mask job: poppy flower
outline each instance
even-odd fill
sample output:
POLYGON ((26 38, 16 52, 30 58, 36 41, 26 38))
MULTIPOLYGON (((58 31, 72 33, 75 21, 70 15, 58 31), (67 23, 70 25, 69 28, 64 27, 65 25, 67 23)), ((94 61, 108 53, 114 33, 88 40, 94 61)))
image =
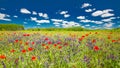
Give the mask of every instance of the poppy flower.
POLYGON ((19 40, 15 40, 16 44, 19 40))
POLYGON ((16 51, 13 49, 9 51, 12 53, 16 51))
POLYGON ((28 36, 30 36, 30 34, 25 35, 28 36))
POLYGON ((26 53, 26 49, 25 51, 23 48, 22 53, 26 53))
POLYGON ((29 46, 28 51, 32 51, 33 49, 34 48, 30 47, 29 46))
POLYGON ((45 38, 46 41, 50 39, 46 38, 45 38))
POLYGON ((89 34, 86 34, 87 37, 89 34))
POLYGON ((63 46, 58 46, 58 49, 61 49, 62 47, 63 46))
POLYGON ((94 39, 93 38, 92 43, 95 43, 97 41, 94 39))
POLYGON ((50 41, 48 41, 49 46, 51 44, 53 43, 50 41))
POLYGON ((110 39, 110 36, 108 36, 108 39, 110 39))
POLYGON ((113 43, 117 41, 116 40, 112 40, 113 43))
POLYGON ((46 46, 45 49, 49 49, 49 46, 46 46))
POLYGON ((27 34, 23 34, 23 36, 27 36, 27 34))
POLYGON ((32 42, 32 46, 33 45, 36 43, 32 42))
POLYGON ((82 38, 77 39, 80 41, 84 40, 83 39, 83 36, 82 38))
POLYGON ((68 44, 69 43, 64 43, 64 46, 67 46, 68 44))
POLYGON ((4 55, 0 55, 0 59, 6 59, 6 56, 4 55))
POLYGON ((56 45, 58 44, 54 44, 54 47, 58 46, 56 45))
POLYGON ((34 61, 38 58, 36 56, 32 56, 31 59, 33 61, 34 61))
POLYGON ((57 44, 61 44, 61 42, 57 42, 57 44))
POLYGON ((42 44, 42 46, 45 46, 45 44, 42 44))
POLYGON ((85 36, 82 36, 83 39, 85 36))
POLYGON ((30 42, 25 42, 25 45, 28 45, 29 43, 30 42))
POLYGON ((96 52, 97 50, 98 52, 99 48, 98 46, 94 46, 93 48, 96 52))
POLYGON ((95 34, 98 34, 98 32, 95 32, 95 34))

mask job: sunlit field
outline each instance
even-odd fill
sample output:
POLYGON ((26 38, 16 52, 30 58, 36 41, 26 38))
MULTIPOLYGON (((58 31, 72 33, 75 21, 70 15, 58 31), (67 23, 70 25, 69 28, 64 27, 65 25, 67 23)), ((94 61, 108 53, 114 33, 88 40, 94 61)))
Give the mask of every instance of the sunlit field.
POLYGON ((101 31, 59 31, 15 31, 1 31, 0 34, 0 68, 119 68, 120 66, 120 32, 101 31))

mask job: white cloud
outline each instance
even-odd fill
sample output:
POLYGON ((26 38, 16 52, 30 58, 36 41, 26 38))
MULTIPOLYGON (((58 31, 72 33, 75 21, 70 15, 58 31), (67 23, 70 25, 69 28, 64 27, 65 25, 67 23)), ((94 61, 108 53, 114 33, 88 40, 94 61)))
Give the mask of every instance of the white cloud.
POLYGON ((38 13, 39 16, 44 18, 47 19, 49 18, 47 14, 45 13, 38 13))
POLYGON ((27 22, 23 22, 25 24, 29 24, 27 22))
POLYGON ((7 10, 4 8, 0 8, 0 10, 7 10))
POLYGON ((91 26, 88 24, 84 25, 87 26, 91 26))
POLYGON ((37 23, 37 25, 42 25, 39 23, 37 23))
POLYGON ((33 15, 37 15, 37 12, 33 11, 32 13, 33 15))
POLYGON ((94 9, 86 9, 85 12, 92 12, 97 9, 95 9, 95 7, 94 9))
POLYGON ((63 21, 62 23, 62 27, 66 28, 69 27, 73 27, 80 26, 80 24, 76 22, 72 21, 63 21))
POLYGON ((97 17, 95 16, 107 17, 114 16, 114 14, 108 12, 113 11, 112 9, 107 9, 105 10, 98 10, 92 13, 92 16, 97 17))
POLYGON ((13 17, 17 18, 19 17, 15 15, 13 17))
POLYGON ((101 24, 105 23, 101 21, 97 21, 85 19, 86 20, 80 20, 80 22, 87 23, 93 23, 97 24, 101 24))
POLYGON ((0 13, 0 20, 11 21, 11 19, 6 18, 11 16, 6 14, 0 13))
POLYGON ((60 27, 60 25, 55 25, 56 27, 60 27))
POLYGON ((110 22, 109 23, 105 23, 103 26, 106 28, 108 28, 112 27, 114 23, 110 22))
POLYGON ((69 14, 65 14, 64 17, 67 18, 71 16, 69 14))
POLYGON ((61 23, 55 22, 52 24, 59 25, 61 23))
POLYGON ((78 16, 77 19, 85 19, 85 16, 78 16))
POLYGON ((60 14, 63 15, 68 13, 68 11, 61 11, 60 14))
POLYGON ((35 17, 31 17, 31 20, 36 22, 39 23, 50 23, 50 21, 48 20, 37 20, 37 18, 35 17))
POLYGON ((85 8, 91 6, 92 6, 92 5, 88 3, 84 3, 81 8, 85 8))
POLYGON ((21 8, 23 9, 20 9, 20 12, 24 14, 31 14, 31 12, 25 8, 21 8))
POLYGON ((104 17, 102 18, 107 17, 114 16, 114 14, 108 13, 101 15, 101 17, 104 17))
POLYGON ((104 22, 109 22, 113 20, 111 19, 116 19, 116 17, 111 17, 109 18, 100 20, 104 22))
POLYGON ((54 22, 62 22, 64 20, 58 19, 50 19, 54 22))

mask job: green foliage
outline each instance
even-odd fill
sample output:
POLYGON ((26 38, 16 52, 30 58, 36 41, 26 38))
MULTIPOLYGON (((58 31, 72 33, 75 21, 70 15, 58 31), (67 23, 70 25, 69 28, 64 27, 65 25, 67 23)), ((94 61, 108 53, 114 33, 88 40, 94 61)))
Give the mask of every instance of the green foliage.
POLYGON ((20 30, 24 30, 24 26, 15 24, 0 24, 0 30, 3 31, 7 30, 8 31, 13 31, 20 30))
POLYGON ((72 27, 68 28, 31 28, 26 30, 35 31, 88 31, 90 29, 87 29, 79 27, 72 27))

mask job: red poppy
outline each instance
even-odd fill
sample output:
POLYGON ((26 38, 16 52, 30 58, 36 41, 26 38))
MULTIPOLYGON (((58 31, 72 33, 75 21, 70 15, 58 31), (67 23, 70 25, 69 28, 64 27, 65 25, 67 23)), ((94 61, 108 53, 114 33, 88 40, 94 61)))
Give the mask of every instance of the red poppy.
POLYGON ((77 39, 80 41, 84 40, 83 39, 83 36, 82 38, 77 39))
POLYGON ((84 38, 86 36, 81 36, 84 38))
POLYGON ((45 44, 42 44, 42 46, 45 46, 45 44))
POLYGON ((54 47, 58 46, 56 45, 58 44, 54 44, 54 47))
POLYGON ((89 34, 86 34, 87 37, 89 34))
POLYGON ((31 59, 33 61, 35 61, 37 59, 36 56, 32 56, 31 59))
POLYGON ((30 34, 27 34, 27 36, 30 36, 30 34))
POLYGON ((57 44, 61 44, 61 42, 57 42, 57 44))
POLYGON ((19 40, 15 40, 16 44, 19 40))
POLYGON ((97 41, 94 39, 93 38, 92 43, 95 43, 97 41))
POLYGON ((36 43, 32 42, 32 46, 33 45, 36 43))
POLYGON ((0 59, 6 59, 6 56, 4 55, 0 55, 0 59))
POLYGON ((110 36, 108 36, 108 39, 110 39, 110 36))
POLYGON ((25 42, 25 45, 28 45, 29 43, 30 42, 25 42))
POLYGON ((9 51, 12 52, 12 53, 16 51, 13 49, 9 51))
POLYGON ((97 50, 98 52, 99 48, 98 46, 94 46, 93 48, 96 52, 97 50))
POLYGON ((27 36, 27 34, 23 34, 23 36, 27 36))
POLYGON ((45 38, 46 41, 50 39, 46 38, 45 38))
POLYGON ((26 49, 25 51, 23 48, 22 53, 26 53, 26 49))
POLYGON ((51 44, 53 43, 50 41, 48 41, 49 46, 51 44))
POLYGON ((64 46, 68 46, 68 43, 64 43, 64 46))
POLYGON ((28 51, 32 51, 33 49, 34 48, 30 47, 29 46, 28 51))
POLYGON ((58 49, 61 49, 62 47, 63 46, 58 46, 58 49))
POLYGON ((98 32, 95 32, 95 34, 98 34, 98 32))
POLYGON ((116 40, 112 40, 113 43, 117 41, 116 40))
POLYGON ((45 49, 49 49, 49 46, 46 46, 45 49))

